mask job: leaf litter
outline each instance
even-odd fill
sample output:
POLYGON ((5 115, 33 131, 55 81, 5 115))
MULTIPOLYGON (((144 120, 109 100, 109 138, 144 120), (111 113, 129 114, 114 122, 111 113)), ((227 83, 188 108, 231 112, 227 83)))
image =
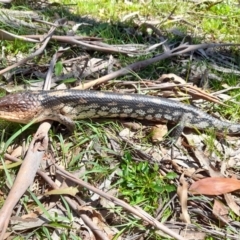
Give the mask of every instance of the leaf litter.
MULTIPOLYGON (((73 200, 65 195, 62 203, 59 198, 53 209, 60 218, 68 218, 68 224, 72 225, 72 230, 78 228, 82 229, 81 238, 86 239, 95 239, 95 235, 102 239, 112 239, 117 234, 121 234, 121 230, 114 226, 124 223, 135 214, 137 219, 143 219, 145 227, 153 225, 159 230, 155 232, 161 236, 168 234, 176 239, 188 239, 194 236, 200 239, 206 237, 205 233, 218 237, 226 236, 230 239, 236 239, 239 228, 237 222, 231 220, 228 216, 231 210, 239 217, 238 197, 234 194, 239 188, 238 172, 239 152, 239 143, 238 138, 224 135, 211 139, 209 135, 192 130, 185 130, 175 147, 171 149, 163 142, 168 132, 166 124, 156 124, 143 122, 127 124, 122 119, 120 123, 124 125, 124 129, 118 131, 110 124, 99 124, 105 131, 104 143, 95 133, 96 129, 85 129, 86 138, 82 137, 82 143, 75 147, 71 144, 69 150, 64 155, 61 151, 67 147, 69 142, 76 143, 82 133, 76 133, 80 136, 66 138, 64 143, 59 142, 45 154, 45 173, 38 169, 38 173, 46 182, 36 178, 38 193, 44 200, 43 204, 46 208, 52 200, 45 198, 51 188, 57 193, 62 191, 66 194, 77 186, 79 191, 73 200), (126 149, 131 152, 131 160, 141 162, 147 162, 154 167, 158 167, 159 174, 166 176, 171 172, 177 173, 179 178, 173 178, 170 182, 178 188, 178 197, 174 201, 173 214, 169 216, 163 225, 138 206, 133 207, 121 200, 121 193, 115 184, 121 171, 119 159, 124 157, 126 149), (65 169, 72 161, 78 162, 77 166, 84 171, 74 170, 64 175, 55 164, 60 165, 65 169), (96 189, 78 182, 66 184, 66 178, 75 179, 74 174, 92 184, 96 189), (68 209, 63 201, 68 202, 74 213, 74 221, 67 215, 68 209), (96 174, 110 170, 109 176, 104 180, 96 174), (94 170, 91 174, 91 169, 96 165, 95 161, 104 163, 102 168, 94 170), (232 233, 227 234, 222 230, 223 226, 230 226, 232 233), (125 211, 118 215, 117 206, 121 206, 125 211), (221 228, 216 225, 217 221, 221 221, 221 228), (214 194, 218 198, 208 198, 214 194), (185 229, 183 234, 180 229, 185 229)), ((175 73, 164 73, 157 79, 142 79, 133 82, 133 76, 129 76, 130 80, 109 82, 111 76, 105 81, 92 81, 93 78, 100 78, 115 72, 122 68, 121 64, 117 57, 121 53, 129 56, 145 54, 149 54, 161 46, 174 49, 164 41, 157 45, 148 46, 144 45, 111 45, 104 43, 104 39, 88 39, 80 40, 67 35, 60 38, 64 43, 70 45, 75 44, 86 49, 108 53, 103 58, 91 56, 87 51, 81 52, 82 56, 71 54, 68 48, 61 57, 62 61, 62 73, 58 76, 50 72, 51 87, 65 88, 72 78, 77 87, 82 85, 82 77, 87 88, 107 90, 123 93, 139 93, 165 97, 183 101, 189 101, 200 108, 207 109, 211 114, 214 110, 213 104, 228 105, 221 100, 228 98, 227 91, 222 95, 208 92, 204 89, 209 86, 209 80, 223 81, 222 76, 217 73, 230 73, 238 76, 240 71, 234 59, 229 55, 228 51, 214 50, 205 45, 193 52, 185 53, 180 52, 189 45, 183 45, 179 52, 182 56, 172 61, 173 66, 177 68, 181 66, 183 70, 179 75, 175 73), (185 66, 191 62, 190 71, 185 66), (207 66, 201 63, 208 60, 207 66), (184 80, 188 74, 188 81, 184 80)), ((0 87, 9 93, 15 77, 20 76, 19 81, 20 88, 25 89, 24 85, 20 83, 21 78, 29 78, 35 80, 40 76, 45 79, 48 74, 45 70, 52 66, 45 63, 41 65, 31 62, 32 58, 20 56, 22 60, 16 64, 16 59, 7 59, 14 66, 12 74, 6 75, 9 68, 2 71, 9 85, 0 87), (34 68, 33 72, 24 70, 34 68)), ((32 225, 33 228, 48 223, 47 216, 39 212, 35 215, 33 210, 28 216, 23 213, 18 226, 24 223, 26 216, 32 224, 39 221, 40 217, 45 220, 38 225, 32 225)), ((180 16, 174 16, 174 10, 165 18, 190 24, 180 16)), ((16 157, 15 152, 16 146, 6 154, 5 158, 13 161, 16 157)), ((36 85, 33 80, 27 89, 34 90, 42 89, 43 83, 36 85)), ((30 39, 37 40, 41 43, 41 36, 23 36, 27 42, 30 39)), ((152 22, 146 22, 147 26, 154 29, 156 35, 160 34, 152 22)), ((1 38, 6 39, 10 37, 8 33, 1 29, 1 38)), ((136 25, 143 26, 140 17, 134 19, 136 25)), ((131 233, 125 232, 124 240, 129 237, 131 233)), ((139 229, 138 237, 143 236, 139 229)), ((55 231, 52 236, 60 234, 55 231)), ((172 34, 180 34, 176 30, 172 34)), ((15 40, 20 36, 12 36, 15 40)), ((222 86, 229 90, 229 86, 222 86)))

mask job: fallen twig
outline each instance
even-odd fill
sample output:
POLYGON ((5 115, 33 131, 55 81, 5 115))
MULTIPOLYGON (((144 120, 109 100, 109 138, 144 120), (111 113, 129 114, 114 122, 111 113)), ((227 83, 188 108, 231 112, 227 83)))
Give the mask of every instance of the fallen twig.
POLYGON ((40 48, 32 54, 16 63, 0 71, 0 75, 1 75, 13 69, 22 65, 28 61, 41 54, 42 54, 47 45, 50 40, 52 35, 54 32, 56 28, 57 27, 52 27, 48 33, 46 38, 44 42, 40 48))
MULTIPOLYGON (((44 41, 41 39, 45 38, 45 35, 17 35, 9 32, 2 29, 0 29, 0 40, 3 40, 14 41, 17 39, 19 39, 28 42, 38 43, 42 43, 44 41)), ((93 41, 100 41, 103 39, 95 37, 77 36, 64 36, 52 35, 51 40, 52 40, 65 43, 67 40, 72 39, 78 40, 93 41)))
POLYGON ((182 44, 179 46, 170 50, 165 51, 163 54, 156 56, 152 58, 136 62, 129 65, 121 69, 104 76, 88 83, 84 83, 81 85, 74 88, 75 89, 87 89, 96 85, 98 85, 118 77, 123 76, 130 73, 134 71, 138 71, 152 64, 165 59, 175 56, 193 51, 194 51, 205 48, 223 47, 230 46, 240 46, 240 44, 234 44, 228 43, 230 44, 226 44, 222 43, 224 44, 198 44, 194 45, 182 44))

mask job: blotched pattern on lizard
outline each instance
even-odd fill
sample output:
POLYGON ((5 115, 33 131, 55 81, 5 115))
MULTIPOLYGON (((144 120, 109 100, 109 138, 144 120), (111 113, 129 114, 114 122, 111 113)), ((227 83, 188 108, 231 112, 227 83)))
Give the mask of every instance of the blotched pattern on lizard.
POLYGON ((221 131, 225 131, 229 134, 240 134, 240 124, 237 124, 217 119, 195 107, 172 100, 159 97, 155 97, 136 94, 122 94, 106 92, 94 91, 68 90, 55 90, 53 91, 30 91, 8 95, 0 99, 0 118, 14 122, 27 123, 33 120, 40 122, 46 120, 54 120, 66 125, 69 129, 73 129, 74 125, 74 120, 92 118, 124 118, 143 119, 151 121, 158 121, 165 120, 177 123, 181 121, 181 128, 188 127, 200 129, 212 128, 221 131))

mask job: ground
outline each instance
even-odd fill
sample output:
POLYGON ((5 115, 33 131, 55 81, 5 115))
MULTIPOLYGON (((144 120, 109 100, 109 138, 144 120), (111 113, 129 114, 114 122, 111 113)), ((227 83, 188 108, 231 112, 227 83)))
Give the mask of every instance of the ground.
MULTIPOLYGON (((163 122, 157 123, 132 119, 86 119, 76 121, 75 131, 71 133, 63 126, 56 122, 44 128, 44 138, 40 138, 41 145, 36 132, 39 124, 14 124, 3 120, 1 127, 1 146, 2 172, 0 177, 1 183, 1 205, 13 206, 2 208, 0 214, 0 229, 4 233, 3 226, 8 220, 2 217, 6 212, 11 213, 11 219, 5 236, 21 239, 194 239, 238 239, 240 210, 238 194, 233 192, 239 189, 239 148, 240 142, 238 136, 228 136, 226 132, 218 132, 213 128, 203 130, 193 129, 185 129, 177 143, 172 147, 169 134, 176 124, 163 122), (38 156, 34 153, 30 157, 31 141, 43 159, 36 175, 34 168, 38 169, 38 156), (12 197, 10 190, 16 176, 15 187, 18 197, 12 197), (11 162, 23 160, 31 162, 22 170, 21 162, 11 162), (30 183, 29 191, 25 192, 30 183), (45 129, 52 127, 49 132, 45 129)), ((2 6, 0 20, 1 40, 1 85, 2 95, 23 90, 42 90, 44 82, 48 84, 47 89, 64 89, 68 88, 87 89, 132 94, 136 93, 174 99, 188 104, 192 104, 206 112, 225 121, 239 122, 239 45, 214 46, 210 44, 238 44, 240 39, 239 3, 232 1, 121 1, 73 1, 41 4, 28 4, 24 1, 2 6), (195 51, 180 52, 179 45, 184 48, 197 47, 195 51), (52 38, 48 43, 47 35, 52 38), (50 29, 54 32, 52 37, 50 29)))

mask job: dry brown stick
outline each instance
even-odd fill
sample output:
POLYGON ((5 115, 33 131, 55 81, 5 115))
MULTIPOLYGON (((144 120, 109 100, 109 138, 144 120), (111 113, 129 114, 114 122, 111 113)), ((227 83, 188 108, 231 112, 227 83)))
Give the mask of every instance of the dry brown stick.
POLYGON ((193 51, 194 51, 205 48, 221 47, 232 46, 240 46, 240 44, 198 44, 194 45, 182 44, 174 49, 168 50, 162 54, 149 59, 136 62, 129 65, 121 69, 104 76, 88 83, 86 83, 74 88, 75 89, 87 89, 96 85, 98 85, 118 77, 123 76, 130 73, 134 71, 138 71, 152 64, 162 60, 165 59, 175 56, 193 51))
MULTIPOLYGON (((52 40, 53 40, 65 43, 67 41, 65 40, 73 39, 78 40, 95 41, 101 41, 102 39, 102 38, 86 36, 63 36, 54 35, 52 36, 52 40)), ((32 38, 32 39, 41 41, 41 40, 43 36, 44 35, 22 35, 22 37, 32 38)))
MULTIPOLYGON (((85 48, 88 49, 96 51, 104 52, 109 53, 120 53, 130 55, 128 54, 133 54, 135 53, 128 50, 123 50, 119 47, 112 46, 108 44, 101 44, 104 46, 99 46, 101 45, 93 42, 81 41, 71 37, 65 37, 65 38, 64 42, 70 44, 75 44, 85 48)), ((158 46, 164 43, 165 41, 163 42, 158 44, 157 46, 158 46)))
POLYGON ((15 41, 17 39, 27 42, 38 43, 41 41, 37 40, 30 38, 25 37, 27 36, 22 36, 16 35, 7 31, 6 31, 2 29, 0 29, 0 40, 15 41))
MULTIPOLYGON (((137 52, 139 47, 142 45, 138 44, 134 44, 136 45, 136 51, 131 50, 133 51, 127 49, 128 45, 110 45, 105 43, 99 42, 98 41, 102 40, 99 38, 87 37, 75 36, 52 36, 51 40, 53 40, 65 43, 72 44, 76 44, 88 49, 102 52, 113 53, 120 53, 130 55, 138 55, 147 54, 147 53, 163 44, 164 42, 159 43, 151 46, 149 48, 145 48, 141 53, 137 52)), ((6 40, 13 41, 16 39, 20 39, 27 42, 41 42, 41 37, 43 37, 43 35, 21 35, 19 36, 0 29, 0 40, 6 40)))
MULTIPOLYGON (((39 43, 43 42, 42 40, 44 37, 44 35, 16 35, 5 30, 1 29, 0 30, 0 40, 3 40, 14 41, 17 39, 19 39, 28 42, 39 43)), ((52 35, 51 41, 52 40, 65 43, 67 41, 65 40, 73 39, 78 40, 95 41, 99 41, 103 39, 95 37, 79 36, 64 36, 52 35)))
POLYGON ((47 45, 51 38, 51 37, 53 34, 56 28, 57 27, 52 27, 48 33, 46 38, 44 42, 40 48, 32 54, 16 63, 0 71, 0 75, 1 75, 19 66, 20 66, 28 61, 41 54, 42 54, 47 45))
POLYGON ((65 48, 64 50, 61 46, 53 56, 50 62, 46 78, 44 83, 43 90, 49 90, 51 87, 52 77, 54 69, 54 67, 58 59, 63 53, 65 51, 69 49, 70 48, 65 48))
POLYGON ((130 212, 135 215, 139 217, 153 226, 158 229, 162 231, 175 239, 180 240, 184 240, 184 238, 170 229, 165 226, 150 215, 142 210, 141 212, 138 208, 133 207, 121 200, 102 191, 96 188, 82 180, 77 178, 71 174, 57 166, 56 167, 57 169, 57 173, 66 178, 78 184, 103 197, 109 201, 110 201, 122 207, 130 212))

